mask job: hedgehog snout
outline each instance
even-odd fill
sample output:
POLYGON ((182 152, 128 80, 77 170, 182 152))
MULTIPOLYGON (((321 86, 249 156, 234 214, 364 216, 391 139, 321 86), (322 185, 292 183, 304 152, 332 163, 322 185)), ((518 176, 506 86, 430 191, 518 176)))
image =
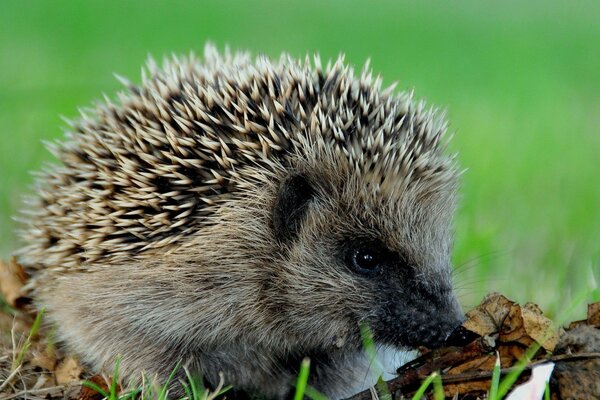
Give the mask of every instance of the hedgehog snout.
POLYGON ((378 318, 372 322, 377 335, 376 339, 383 343, 398 347, 415 348, 422 346, 433 348, 441 346, 454 329, 463 321, 464 317, 461 308, 452 291, 443 289, 438 285, 428 285, 424 282, 417 284, 402 281, 388 286, 384 297, 380 299, 378 318))
POLYGON ((446 301, 446 306, 436 310, 433 314, 431 318, 424 323, 426 329, 428 334, 423 336, 422 344, 430 348, 436 348, 442 346, 443 344, 455 329, 463 322, 465 318, 461 308, 453 293, 448 293, 446 301))
POLYGON ((402 341, 404 346, 415 347, 424 346, 428 348, 437 348, 443 345, 446 340, 457 327, 461 324, 464 319, 463 313, 452 315, 441 312, 436 315, 421 315, 421 318, 416 318, 413 325, 406 332, 402 341))
POLYGON ((425 339, 424 345, 430 348, 436 348, 440 347, 445 343, 447 339, 457 327, 461 324, 465 317, 461 314, 459 318, 451 318, 439 322, 432 327, 430 336, 426 337, 425 339))

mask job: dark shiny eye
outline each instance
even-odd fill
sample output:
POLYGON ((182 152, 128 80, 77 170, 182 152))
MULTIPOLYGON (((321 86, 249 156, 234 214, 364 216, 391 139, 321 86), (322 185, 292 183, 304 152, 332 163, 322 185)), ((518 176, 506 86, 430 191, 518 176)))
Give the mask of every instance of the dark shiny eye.
POLYGON ((399 257, 398 253, 391 251, 382 241, 378 239, 358 237, 359 238, 353 238, 341 243, 341 257, 347 268, 355 273, 369 277, 373 277, 378 276, 391 268, 395 268, 398 263, 399 257))
POLYGON ((367 249, 357 249, 354 253, 354 262, 358 268, 364 269, 371 270, 377 267, 378 263, 377 256, 367 249))
POLYGON ((352 250, 350 261, 350 267, 357 272, 370 275, 377 272, 381 264, 381 260, 377 251, 373 249, 366 247, 360 247, 352 250))

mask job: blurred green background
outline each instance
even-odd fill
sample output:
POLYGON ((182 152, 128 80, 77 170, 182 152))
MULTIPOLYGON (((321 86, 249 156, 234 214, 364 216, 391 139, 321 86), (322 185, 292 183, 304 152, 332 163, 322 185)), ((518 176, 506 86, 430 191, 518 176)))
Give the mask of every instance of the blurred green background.
POLYGON ((113 71, 139 82, 140 68, 149 54, 159 58, 172 53, 201 52, 206 41, 276 56, 284 50, 297 57, 317 51, 326 59, 344 51, 348 61, 360 67, 369 56, 375 71, 382 74, 387 84, 398 79, 400 90, 415 89, 417 97, 447 109, 455 137, 451 148, 459 151, 461 164, 468 169, 464 176, 462 204, 457 217, 455 263, 464 306, 471 307, 488 291, 498 290, 520 301, 534 301, 555 313, 576 294, 599 286, 600 264, 600 1, 454 1, 450 2, 360 1, 175 1, 1 1, 0 8, 0 255, 6 258, 17 245, 12 219, 32 179, 29 173, 51 159, 40 140, 61 137, 64 125, 59 116, 74 117, 78 106, 88 105, 104 93, 113 95, 120 87, 112 75, 113 71))

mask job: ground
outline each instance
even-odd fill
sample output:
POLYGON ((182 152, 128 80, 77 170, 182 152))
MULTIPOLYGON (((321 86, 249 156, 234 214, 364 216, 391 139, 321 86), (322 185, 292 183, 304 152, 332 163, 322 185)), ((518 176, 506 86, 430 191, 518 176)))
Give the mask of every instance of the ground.
POLYGON ((206 41, 275 56, 285 50, 298 57, 318 50, 324 59, 345 52, 349 61, 360 66, 371 56, 373 69, 382 74, 388 84, 397 79, 401 90, 414 89, 417 97, 447 109, 455 137, 450 149, 459 152, 459 160, 466 169, 456 229, 457 286, 462 288, 464 306, 473 306, 485 293, 497 289, 520 301, 536 301, 552 313, 558 312, 565 299, 597 285, 600 275, 600 206, 600 171, 596 155, 600 152, 600 96, 600 2, 582 1, 572 5, 561 1, 501 2, 493 4, 467 0, 449 3, 380 1, 375 5, 354 1, 283 3, 272 0, 252 4, 241 0, 197 2, 77 2, 65 1, 3 1, 0 16, 0 124, 3 133, 0 151, 0 255, 6 258, 16 247, 14 216, 32 180, 30 173, 52 158, 41 142, 61 137, 65 124, 59 116, 76 117, 78 107, 89 105, 103 93, 113 95, 120 85, 112 76, 113 71, 139 82, 140 67, 149 53, 159 58, 170 53, 201 52, 206 41))

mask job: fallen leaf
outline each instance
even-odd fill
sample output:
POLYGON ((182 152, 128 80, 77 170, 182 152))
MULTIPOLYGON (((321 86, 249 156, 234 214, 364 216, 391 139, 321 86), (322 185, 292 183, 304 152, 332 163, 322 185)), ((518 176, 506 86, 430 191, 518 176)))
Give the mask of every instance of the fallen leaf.
POLYGON ((504 296, 498 293, 491 293, 484 298, 480 305, 466 314, 466 320, 462 326, 470 331, 474 332, 481 336, 491 335, 498 332, 508 314, 511 308, 515 303, 511 301, 504 296))
POLYGON ((516 342, 528 347, 533 343, 533 339, 528 334, 525 328, 524 323, 522 309, 520 305, 513 303, 506 318, 505 319, 500 329, 500 333, 499 340, 502 342, 516 342))
POLYGON ((557 330, 554 326, 551 320, 544 316, 540 308, 536 305, 532 303, 528 303, 521 307, 514 302, 501 328, 499 339, 502 342, 517 342, 527 347, 537 342, 547 351, 552 352, 556 345, 558 338, 557 330))
MULTIPOLYGON (((77 397, 78 400, 101 400, 105 397, 95 390, 84 385, 83 384, 77 397)), ((86 380, 94 384, 106 392, 110 392, 109 386, 105 379, 99 375, 94 375, 86 380)))
POLYGON ((17 263, 16 259, 14 257, 8 262, 0 261, 0 293, 10 306, 17 308, 21 307, 20 300, 25 298, 24 294, 22 291, 24 284, 28 279, 27 275, 21 265, 17 263))
POLYGON ((503 367, 512 365, 520 359, 525 356, 526 351, 526 347, 519 344, 508 344, 504 343, 498 347, 498 351, 501 359, 501 363, 503 367))
POLYGON ((48 371, 54 371, 57 361, 56 356, 50 355, 46 352, 40 351, 34 351, 32 355, 31 360, 29 361, 32 366, 36 367, 40 367, 48 371))
POLYGON ((600 328, 600 302, 596 302, 588 305, 587 322, 588 324, 597 328, 600 328))
POLYGON ((463 395, 468 392, 472 397, 477 399, 484 398, 485 393, 489 392, 489 380, 483 380, 481 381, 472 381, 457 383, 447 383, 443 385, 444 395, 449 398, 455 398, 455 396, 463 395))
POLYGON ((58 385, 64 385, 75 381, 79 381, 81 375, 83 371, 83 369, 79 363, 74 357, 68 357, 60 362, 55 371, 55 375, 56 379, 58 385))
POLYGON ((486 370, 492 370, 495 360, 495 356, 491 354, 489 355, 480 355, 476 358, 472 360, 463 363, 457 366, 452 368, 448 371, 448 375, 454 375, 466 372, 486 370))
POLYGON ((532 303, 527 303, 521 309, 524 327, 529 337, 541 345, 547 351, 552 352, 557 344, 558 338, 558 331, 551 320, 543 315, 542 310, 536 305, 532 303))

